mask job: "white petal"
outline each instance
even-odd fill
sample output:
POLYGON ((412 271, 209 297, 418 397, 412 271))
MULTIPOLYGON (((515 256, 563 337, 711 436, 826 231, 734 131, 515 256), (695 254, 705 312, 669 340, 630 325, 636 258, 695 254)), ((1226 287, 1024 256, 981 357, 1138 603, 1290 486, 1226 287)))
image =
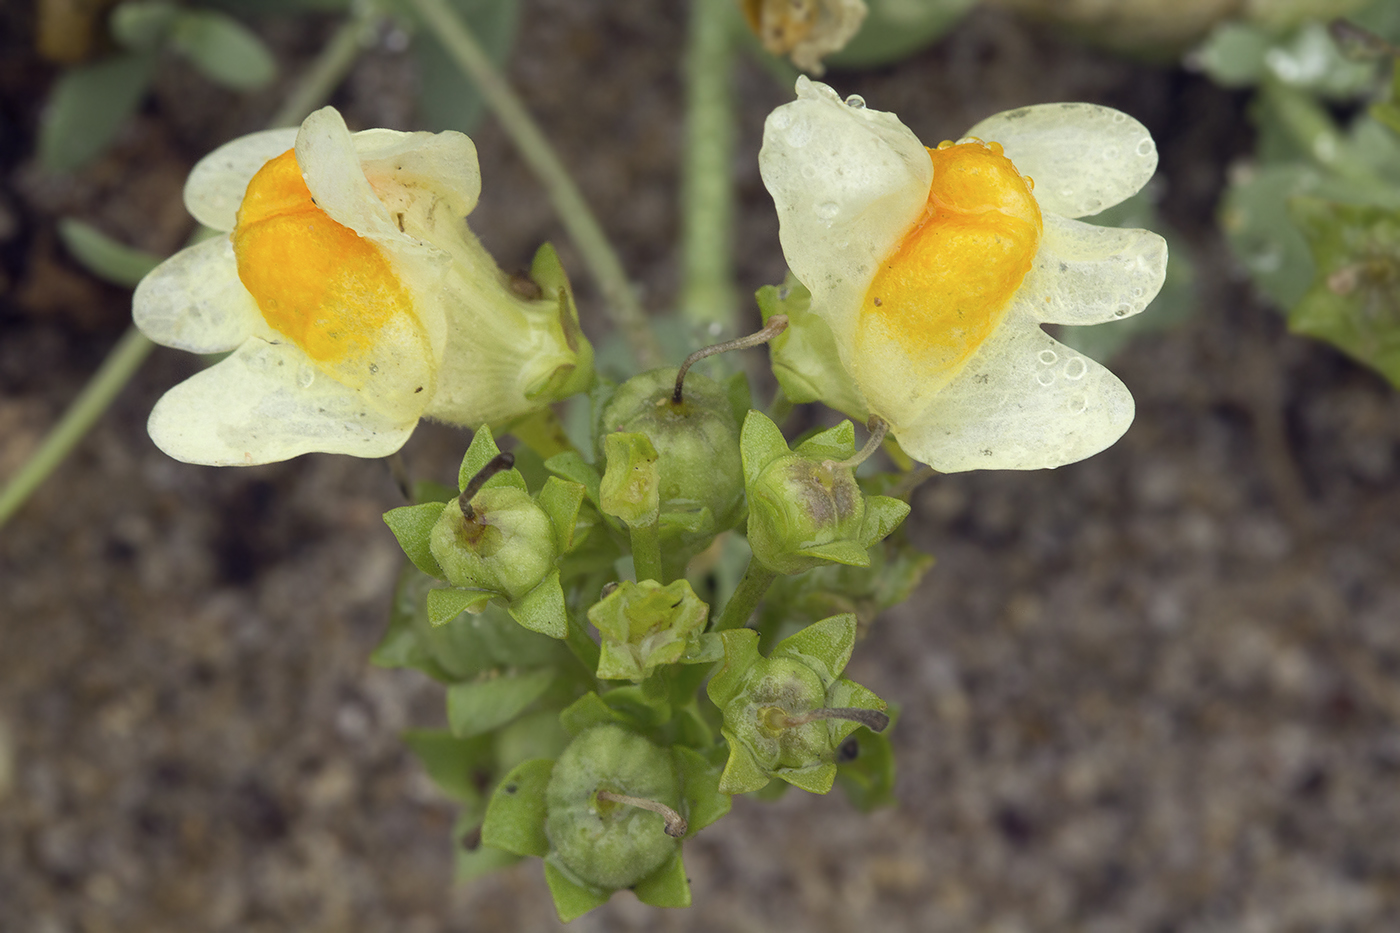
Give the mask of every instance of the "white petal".
POLYGON ((284 460, 309 452, 339 453, 363 457, 383 457, 397 451, 412 433, 417 421, 395 422, 366 407, 364 397, 317 372, 303 352, 289 344, 270 343, 256 338, 248 341, 229 357, 174 387, 157 402, 148 422, 148 432, 158 447, 173 458, 190 463, 221 466, 253 465, 284 460))
POLYGON ((1061 103, 1032 106, 1000 113, 979 122, 966 135, 1000 143, 1019 171, 1034 178, 1035 194, 1043 211, 1073 218, 1093 214, 1117 204, 1140 189, 1151 178, 1158 164, 1157 150, 1148 130, 1137 120, 1111 108, 1082 103, 1061 103))
POLYGON ((400 133, 384 129, 354 134, 354 140, 364 173, 382 199, 391 186, 410 193, 423 192, 442 199, 453 216, 460 218, 470 213, 479 198, 481 183, 476 147, 468 136, 458 132, 426 133, 400 133))
POLYGON ((197 353, 217 353, 232 350, 261 328, 262 317, 255 301, 239 280, 230 236, 219 235, 177 253, 163 262, 142 279, 133 295, 133 318, 137 327, 157 344, 197 353))
POLYGON ((298 132, 294 127, 264 131, 241 137, 223 145, 199 161, 189 175, 184 188, 184 199, 187 210, 201 224, 225 232, 231 231, 235 224, 237 211, 244 197, 249 180, 271 159, 293 148, 298 132))
POLYGON ((296 159, 316 205, 334 220, 363 236, 391 240, 403 237, 388 210, 379 199, 364 174, 354 142, 340 114, 331 106, 312 113, 302 124, 296 139, 296 159))
POLYGON ((895 425, 896 438, 910 456, 946 473, 978 469, 1050 469, 1081 460, 1110 446, 1126 431, 1134 416, 1134 401, 1125 386, 1107 369, 1045 335, 1032 321, 1015 312, 950 384, 939 393, 915 424, 895 425))
POLYGON ((842 345, 853 327, 865 293, 879 266, 924 210, 934 171, 927 151, 914 134, 892 114, 848 106, 827 86, 802 77, 797 80, 798 100, 775 109, 767 118, 759 161, 763 181, 774 199, 780 223, 780 239, 791 271, 813 293, 812 310, 824 316, 842 345))
POLYGON ((1044 219, 1044 233, 1033 266, 1014 299, 1029 315, 1043 322, 1072 325, 1098 324, 1130 316, 1143 310, 1161 288, 1167 267, 1167 246, 1162 237, 1147 230, 1101 227, 1048 214, 1044 219))

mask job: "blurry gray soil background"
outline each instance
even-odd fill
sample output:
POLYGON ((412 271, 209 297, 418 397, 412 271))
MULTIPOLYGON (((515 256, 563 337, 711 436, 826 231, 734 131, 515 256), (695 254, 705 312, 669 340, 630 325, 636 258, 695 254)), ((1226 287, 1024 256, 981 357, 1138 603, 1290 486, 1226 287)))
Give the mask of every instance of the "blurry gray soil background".
MULTIPOLYGON (((905 709, 897 733, 900 807, 862 817, 841 797, 792 792, 774 806, 737 798, 734 813, 686 846, 696 908, 654 911, 625 893, 574 925, 580 931, 1331 931, 1400 929, 1400 396, 1326 347, 1290 336, 1232 268, 1212 217, 1228 160, 1250 149, 1244 101, 1174 67, 1139 65, 1054 38, 1004 13, 982 9, 935 47, 892 69, 828 76, 837 89, 899 114, 926 142, 955 136, 985 114, 1053 99, 1107 102, 1144 120, 1162 148, 1163 214, 1184 233, 1198 265, 1201 312, 1185 327, 1135 343, 1113 363, 1139 402, 1136 425, 1109 452, 1055 472, 963 474, 925 484, 908 521, 913 539, 939 562, 912 601, 884 617, 857 650, 850 674, 905 709)), ((558 928, 537 860, 469 886, 451 886, 452 812, 396 737, 401 729, 441 722, 441 689, 415 672, 376 670, 365 661, 383 630, 401 554, 378 516, 401 501, 383 463, 319 455, 255 469, 205 469, 169 461, 145 437, 143 421, 160 392, 197 369, 194 357, 159 349, 92 436, 4 532, 0 547, 0 929, 6 933, 89 931, 508 931, 558 928)), ((178 197, 185 172, 204 151, 267 120, 278 94, 236 99, 170 63, 153 98, 113 152, 75 177, 45 177, 30 159, 39 104, 55 72, 32 55, 28 4, 1 6, 0 477, 14 472, 128 323, 129 294, 89 278, 55 243, 55 218, 73 214, 149 251, 173 251, 190 229, 178 197)), ((512 75, 596 207, 653 310, 674 300, 683 3, 528 0, 512 75)), ((544 238, 560 244, 599 336, 598 297, 538 188, 490 120, 476 133, 486 187, 471 223, 506 268, 521 267, 544 238)), ((790 96, 756 65, 744 64, 736 82, 744 117, 735 170, 743 202, 736 248, 743 289, 779 280, 785 270, 755 160, 764 113, 790 96)), ((368 54, 335 99, 352 125, 412 128, 413 69, 387 46, 368 54)), ((416 475, 449 480, 467 437, 424 426, 404 451, 416 475)), ((291 74, 319 47, 330 22, 260 26, 291 74)))

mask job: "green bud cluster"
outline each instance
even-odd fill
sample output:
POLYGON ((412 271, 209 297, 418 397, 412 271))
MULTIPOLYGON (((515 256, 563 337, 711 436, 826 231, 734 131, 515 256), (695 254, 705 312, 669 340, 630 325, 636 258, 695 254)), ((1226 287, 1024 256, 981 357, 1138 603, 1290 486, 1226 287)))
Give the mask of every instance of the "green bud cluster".
MULTIPOLYGON (((777 424, 750 408, 744 379, 722 384, 688 370, 710 347, 679 368, 658 369, 594 391, 586 460, 551 409, 506 426, 522 443, 503 455, 489 426, 477 430, 459 468, 457 489, 420 490, 420 502, 384 516, 413 564, 402 577, 389 634, 374 655, 378 664, 416 667, 445 684, 448 730, 414 732, 406 738, 435 782, 462 808, 456 827, 458 877, 471 878, 526 857, 540 857, 559 916, 567 921, 601 905, 623 888, 651 906, 688 906, 691 897, 682 859, 683 840, 729 811, 732 794, 797 787, 824 794, 838 781, 861 808, 891 802, 894 765, 882 700, 842 675, 855 641, 857 611, 868 613, 908 592, 928 562, 887 537, 909 511, 898 499, 873 494, 894 479, 856 479, 856 464, 881 444, 878 431, 858 455, 850 421, 789 446, 777 424), (757 648, 778 642, 765 658, 757 648)), ((787 322, 775 316, 763 332, 720 346, 751 345, 780 333, 787 322)))

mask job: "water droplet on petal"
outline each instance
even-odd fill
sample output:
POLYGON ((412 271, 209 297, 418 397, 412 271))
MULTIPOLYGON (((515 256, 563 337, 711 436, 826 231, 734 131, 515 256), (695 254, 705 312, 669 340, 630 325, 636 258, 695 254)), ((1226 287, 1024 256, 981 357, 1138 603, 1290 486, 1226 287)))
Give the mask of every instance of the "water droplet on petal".
POLYGON ((1134 287, 1130 293, 1133 298, 1140 298, 1144 295, 1144 290, 1140 287, 1134 287))
POLYGON ((1058 355, 1051 349, 1041 350, 1038 356, 1039 361, 1045 365, 1052 365, 1058 360, 1058 355))
POLYGON ((1086 396, 1080 395, 1076 395, 1069 399, 1067 406, 1068 410, 1073 414, 1078 414, 1082 413, 1087 409, 1088 401, 1086 396))
POLYGON ((1074 357, 1067 362, 1063 370, 1064 378, 1074 381, 1081 379, 1087 374, 1087 365, 1083 358, 1079 357, 1074 357))
POLYGON ((835 201, 828 201, 815 205, 814 212, 819 219, 827 221, 834 220, 840 212, 840 207, 835 201))
POLYGON ((1035 376, 1036 380, 1039 385, 1046 387, 1050 386, 1055 380, 1055 376, 1053 373, 1046 371, 1042 371, 1035 376))
POLYGON ((1112 117, 1112 122, 1115 123, 1120 124, 1126 121, 1126 114, 1119 112, 1115 112, 1112 117))
POLYGON ((1114 311, 1114 317, 1126 317, 1132 310, 1131 306, 1125 303, 1122 303, 1117 306, 1114 311))
POLYGON ((1116 146, 1108 146, 1103 150, 1102 155, 1106 161, 1110 161, 1117 160, 1120 155, 1120 149, 1116 146))
POLYGON ((308 364, 303 364, 298 371, 296 380, 299 387, 304 389, 311 387, 315 380, 316 372, 314 367, 308 364))
POLYGON ((804 178, 810 180, 815 179, 818 173, 816 166, 810 163, 806 163, 801 166, 800 172, 804 178))
POLYGON ((1135 151, 1140 156, 1146 157, 1154 151, 1154 146, 1153 141, 1149 138, 1145 138, 1138 143, 1135 151))
POLYGON ((845 99, 845 104, 854 109, 864 109, 866 105, 864 98, 856 94, 852 94, 845 99))

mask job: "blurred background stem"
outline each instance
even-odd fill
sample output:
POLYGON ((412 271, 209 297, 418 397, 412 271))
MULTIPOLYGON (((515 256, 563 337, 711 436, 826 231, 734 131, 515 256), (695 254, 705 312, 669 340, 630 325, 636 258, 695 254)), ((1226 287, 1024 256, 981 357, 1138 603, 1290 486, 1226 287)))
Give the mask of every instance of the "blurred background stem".
POLYGON ((730 83, 733 57, 732 4, 707 0, 691 0, 687 51, 684 72, 686 96, 686 132, 682 166, 681 228, 682 280, 679 306, 687 321, 704 328, 709 339, 726 339, 737 334, 737 295, 733 280, 732 241, 734 198, 731 165, 733 157, 735 116, 730 83))
POLYGON ((505 78, 498 71, 463 19, 443 0, 412 0, 412 4, 462 71, 479 89, 482 96, 547 192, 563 224, 603 294, 608 313, 625 338, 637 362, 646 370, 658 365, 663 357, 634 289, 612 245, 558 155, 505 78))

